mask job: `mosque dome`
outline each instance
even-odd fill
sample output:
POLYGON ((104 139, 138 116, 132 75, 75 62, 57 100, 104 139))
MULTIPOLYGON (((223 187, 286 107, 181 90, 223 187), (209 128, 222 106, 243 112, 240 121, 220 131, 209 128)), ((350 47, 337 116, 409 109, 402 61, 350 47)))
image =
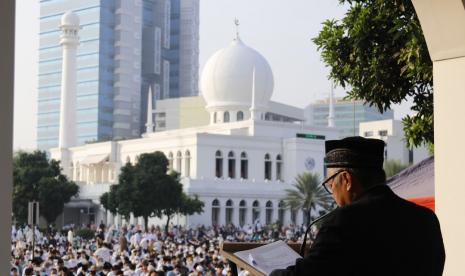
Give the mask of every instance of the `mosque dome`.
POLYGON ((68 11, 64 13, 61 18, 61 25, 64 26, 79 26, 80 21, 78 16, 73 12, 72 11, 68 11))
POLYGON ((228 47, 221 49, 212 55, 205 65, 201 77, 201 91, 207 105, 206 108, 209 110, 221 109, 219 110, 235 109, 247 110, 251 107, 253 86, 255 85, 255 101, 257 109, 265 109, 272 95, 274 84, 272 71, 266 59, 260 53, 244 44, 238 37, 232 41, 228 47), (253 73, 255 69, 255 84, 253 84, 253 73))

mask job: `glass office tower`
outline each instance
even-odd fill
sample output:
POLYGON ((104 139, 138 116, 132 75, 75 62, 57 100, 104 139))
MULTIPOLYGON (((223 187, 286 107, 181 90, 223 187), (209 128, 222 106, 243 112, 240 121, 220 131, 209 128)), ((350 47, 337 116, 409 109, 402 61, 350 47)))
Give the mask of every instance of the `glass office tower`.
MULTIPOLYGON (((393 119, 394 115, 392 110, 388 110, 381 114, 376 107, 365 104, 364 101, 357 101, 345 100, 341 98, 336 98, 334 101, 334 111, 335 115, 334 119, 335 127, 339 129, 340 131, 341 138, 359 135, 359 124, 362 122, 375 121, 389 119, 393 119)), ((329 99, 324 99, 311 104, 305 110, 306 118, 309 123, 316 126, 328 126, 329 106, 329 99)))
POLYGON ((198 26, 199 0, 41 0, 40 5, 40 26, 37 145, 39 149, 49 149, 58 145, 62 50, 59 41, 60 32, 59 27, 61 15, 70 9, 79 16, 81 27, 79 34, 80 42, 77 52, 77 124, 76 128, 78 144, 95 141, 139 137, 144 129, 146 115, 148 86, 153 86, 155 99, 159 99, 198 95, 198 26))

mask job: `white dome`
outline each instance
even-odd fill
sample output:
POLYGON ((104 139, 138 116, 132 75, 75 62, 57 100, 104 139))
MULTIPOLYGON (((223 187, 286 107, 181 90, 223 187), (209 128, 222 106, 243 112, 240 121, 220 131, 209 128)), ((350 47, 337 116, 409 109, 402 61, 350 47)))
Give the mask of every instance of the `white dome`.
POLYGON ((68 11, 62 15, 61 20, 61 25, 64 26, 79 26, 80 21, 78 16, 73 12, 72 11, 68 11))
POLYGON ((266 59, 259 53, 255 50, 245 45, 238 37, 229 46, 218 51, 207 61, 203 70, 201 78, 201 88, 202 94, 207 104, 207 109, 213 109, 217 108, 224 109, 228 107, 237 108, 250 108, 252 101, 253 77, 253 71, 255 67, 255 98, 256 108, 261 109, 266 108, 273 92, 274 83, 272 71, 266 59))

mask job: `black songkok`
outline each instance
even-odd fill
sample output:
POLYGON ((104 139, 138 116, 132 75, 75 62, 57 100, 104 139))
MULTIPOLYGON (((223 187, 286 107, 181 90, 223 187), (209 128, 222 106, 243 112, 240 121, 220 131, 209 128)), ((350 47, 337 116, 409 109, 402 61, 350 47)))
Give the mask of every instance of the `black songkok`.
POLYGON ((366 168, 381 169, 383 168, 384 154, 384 149, 385 145, 384 141, 377 139, 369 139, 357 136, 353 137, 349 137, 339 140, 329 140, 325 142, 326 154, 324 161, 327 168, 366 168))

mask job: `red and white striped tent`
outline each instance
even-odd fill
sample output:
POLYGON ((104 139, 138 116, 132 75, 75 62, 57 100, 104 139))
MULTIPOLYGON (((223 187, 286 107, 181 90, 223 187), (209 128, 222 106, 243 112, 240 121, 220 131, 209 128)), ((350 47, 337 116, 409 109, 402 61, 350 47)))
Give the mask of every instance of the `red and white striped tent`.
POLYGON ((434 155, 400 172, 387 180, 387 183, 395 193, 401 197, 420 205, 427 207, 434 211, 435 204, 434 193, 434 155))

